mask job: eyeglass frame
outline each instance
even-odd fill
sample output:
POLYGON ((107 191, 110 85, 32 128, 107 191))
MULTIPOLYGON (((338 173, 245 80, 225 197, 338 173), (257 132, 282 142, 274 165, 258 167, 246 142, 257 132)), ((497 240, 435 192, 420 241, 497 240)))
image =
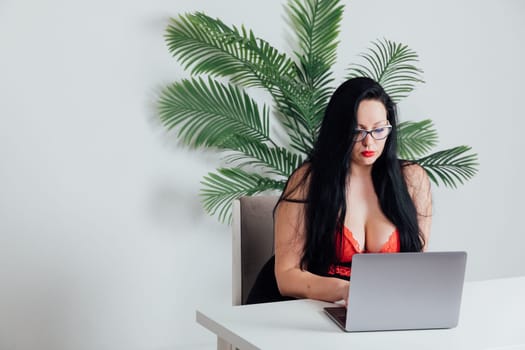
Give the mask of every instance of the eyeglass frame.
POLYGON ((383 140, 387 138, 390 134, 392 130, 392 125, 386 125, 384 126, 380 126, 373 129, 366 130, 364 129, 356 128, 354 131, 354 142, 360 142, 364 140, 369 135, 375 140, 383 140), (382 138, 376 138, 373 134, 374 130, 375 131, 382 128, 385 128, 390 129, 389 130, 386 136, 382 138), (359 137, 364 134, 361 138, 357 138, 359 137))

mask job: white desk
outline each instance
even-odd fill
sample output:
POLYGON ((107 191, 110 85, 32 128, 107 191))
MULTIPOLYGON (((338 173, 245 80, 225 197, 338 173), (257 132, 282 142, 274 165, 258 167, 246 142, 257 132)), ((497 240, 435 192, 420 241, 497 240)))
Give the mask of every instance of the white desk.
POLYGON ((261 349, 346 349, 431 349, 448 350, 459 349, 463 350, 476 349, 525 350, 525 276, 519 277, 465 283, 458 327, 452 329, 348 333, 344 332, 324 314, 323 307, 333 304, 311 300, 302 300, 232 307, 224 306, 197 310, 196 315, 197 322, 217 335, 219 349, 230 349, 230 344, 242 350, 261 349))

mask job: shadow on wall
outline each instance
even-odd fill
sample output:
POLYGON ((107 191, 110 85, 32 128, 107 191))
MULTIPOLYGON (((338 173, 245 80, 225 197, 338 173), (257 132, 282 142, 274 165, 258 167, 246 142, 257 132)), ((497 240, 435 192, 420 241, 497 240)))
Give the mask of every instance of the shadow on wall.
POLYGON ((179 229, 183 226, 181 221, 190 222, 199 222, 204 219, 208 219, 208 215, 204 211, 201 205, 199 197, 195 195, 196 190, 179 183, 175 180, 171 183, 159 183, 151 192, 148 202, 148 212, 154 223, 162 228, 174 233, 182 235, 186 234, 179 229))
POLYGON ((154 180, 147 199, 147 212, 154 224, 169 232, 181 235, 185 234, 181 228, 183 223, 194 223, 209 220, 213 222, 203 209, 199 195, 200 183, 203 176, 218 165, 218 158, 214 153, 196 152, 185 145, 176 136, 176 130, 167 131, 160 119, 157 108, 157 99, 164 87, 163 83, 151 89, 147 97, 146 106, 146 121, 155 139, 167 153, 170 163, 161 177, 154 180))

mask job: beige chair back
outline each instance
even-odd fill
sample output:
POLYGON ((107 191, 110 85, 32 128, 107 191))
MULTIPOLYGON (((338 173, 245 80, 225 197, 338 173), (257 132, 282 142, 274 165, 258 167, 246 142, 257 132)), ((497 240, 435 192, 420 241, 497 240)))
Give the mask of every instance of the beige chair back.
POLYGON ((233 305, 242 305, 246 303, 246 300, 259 272, 268 259, 273 255, 274 251, 273 210, 279 197, 277 196, 249 196, 236 199, 233 204, 232 221, 232 301, 233 305))

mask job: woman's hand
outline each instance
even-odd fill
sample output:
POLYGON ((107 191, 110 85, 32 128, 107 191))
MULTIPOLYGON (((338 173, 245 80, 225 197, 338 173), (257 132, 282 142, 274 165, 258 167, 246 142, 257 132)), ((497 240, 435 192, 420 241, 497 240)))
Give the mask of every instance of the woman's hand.
POLYGON ((341 282, 338 283, 338 295, 340 295, 340 300, 344 301, 344 304, 346 308, 348 304, 349 289, 350 287, 350 282, 345 280, 339 279, 337 280, 341 282))

